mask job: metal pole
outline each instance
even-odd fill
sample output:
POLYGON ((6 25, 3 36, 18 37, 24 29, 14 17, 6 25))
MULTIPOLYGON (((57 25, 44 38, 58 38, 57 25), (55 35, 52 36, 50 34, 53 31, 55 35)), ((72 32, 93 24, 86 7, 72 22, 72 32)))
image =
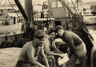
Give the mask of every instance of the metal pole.
POLYGON ((25 0, 25 11, 26 11, 28 15, 28 19, 30 23, 30 27, 33 27, 34 26, 33 22, 34 23, 33 10, 32 0, 25 0))
POLYGON ((31 6, 32 8, 31 2, 33 1, 29 0, 25 0, 25 10, 28 16, 29 23, 30 21, 31 23, 31 6))
POLYGON ((0 8, 1 6, 2 0, 0 2, 0 8))
POLYGON ((27 21, 28 21, 28 17, 27 14, 23 8, 20 2, 18 1, 20 0, 14 0, 19 9, 23 16, 26 20, 27 21))
POLYGON ((78 9, 78 0, 77 1, 77 11, 78 9))

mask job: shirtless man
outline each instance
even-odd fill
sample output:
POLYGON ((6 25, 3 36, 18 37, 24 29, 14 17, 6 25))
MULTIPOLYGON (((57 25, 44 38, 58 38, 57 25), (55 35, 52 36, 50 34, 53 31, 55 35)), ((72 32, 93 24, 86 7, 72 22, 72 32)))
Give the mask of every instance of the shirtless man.
POLYGON ((34 39, 34 40, 26 43, 23 47, 19 56, 18 61, 16 67, 34 67, 32 66, 41 67, 49 67, 49 66, 48 62, 44 53, 43 46, 42 47, 44 40, 45 36, 45 32, 42 30, 38 30, 35 32, 34 39), (40 60, 41 57, 42 60, 40 60), (39 63, 42 62, 44 63, 39 63))
POLYGON ((55 56, 63 57, 64 56, 63 52, 59 51, 56 47, 55 43, 54 39, 55 41, 55 30, 51 29, 49 30, 48 31, 48 36, 45 40, 44 43, 44 49, 48 59, 52 59, 53 61, 53 67, 55 67, 56 66, 55 61, 54 55, 55 56), (54 48, 53 49, 53 50, 50 49, 54 48))
POLYGON ((57 27, 56 25, 55 33, 56 31, 57 35, 59 35, 64 42, 65 40, 66 44, 67 42, 70 49, 70 53, 69 56, 70 60, 67 62, 66 67, 74 67, 77 59, 78 58, 80 62, 80 65, 78 66, 85 67, 84 65, 85 63, 86 49, 85 44, 81 38, 76 34, 70 31, 65 31, 62 26, 58 25, 57 27))

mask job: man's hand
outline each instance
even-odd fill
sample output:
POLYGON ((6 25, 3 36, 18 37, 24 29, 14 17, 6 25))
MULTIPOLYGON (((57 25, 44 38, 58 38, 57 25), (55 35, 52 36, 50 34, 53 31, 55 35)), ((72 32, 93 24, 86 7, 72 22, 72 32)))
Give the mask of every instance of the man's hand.
POLYGON ((46 67, 50 67, 48 66, 50 65, 46 66, 46 67))
POLYGON ((64 57, 64 54, 59 54, 60 57, 64 57))
POLYGON ((41 67, 45 67, 47 66, 43 66, 41 67))
POLYGON ((49 64, 46 64, 46 67, 49 67, 49 64))
POLYGON ((44 66, 32 66, 35 67, 48 67, 50 66, 46 66, 42 65, 44 66))

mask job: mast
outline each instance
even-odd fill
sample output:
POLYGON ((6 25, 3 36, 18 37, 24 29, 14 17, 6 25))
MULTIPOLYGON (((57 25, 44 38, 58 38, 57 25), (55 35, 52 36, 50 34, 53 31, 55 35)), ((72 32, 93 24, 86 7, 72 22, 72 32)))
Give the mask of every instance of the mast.
POLYGON ((77 1, 77 11, 78 9, 78 0, 77 1))
POLYGON ((1 9, 1 4, 2 0, 0 2, 0 7, 1 9))
POLYGON ((22 14, 24 18, 24 20, 25 18, 27 22, 30 22, 30 26, 33 27, 33 21, 34 23, 33 15, 33 11, 32 0, 24 0, 25 2, 25 9, 24 9, 19 1, 20 0, 14 0, 19 9, 22 14))
POLYGON ((25 0, 25 11, 27 12, 29 23, 30 21, 30 27, 33 27, 34 18, 33 17, 33 11, 32 0, 25 0))
POLYGON ((27 22, 28 21, 28 17, 26 12, 22 6, 19 0, 14 0, 20 11, 24 18, 24 20, 25 18, 27 22))

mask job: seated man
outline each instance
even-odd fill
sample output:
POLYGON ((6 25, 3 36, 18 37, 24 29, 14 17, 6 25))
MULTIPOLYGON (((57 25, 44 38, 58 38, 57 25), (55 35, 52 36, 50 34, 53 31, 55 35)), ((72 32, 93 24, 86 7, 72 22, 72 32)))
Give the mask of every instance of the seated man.
POLYGON ((26 43, 23 47, 19 56, 18 61, 16 67, 34 67, 32 66, 41 67, 49 67, 49 66, 48 62, 44 53, 43 46, 42 47, 44 40, 45 36, 45 32, 42 30, 38 30, 36 32, 35 31, 34 40, 26 43), (42 60, 40 60, 41 57, 42 60))
MULTIPOLYGON (((56 47, 55 44, 55 40, 54 42, 55 38, 55 30, 51 29, 49 30, 48 31, 48 35, 44 42, 44 49, 48 59, 52 59, 53 61, 53 66, 51 67, 55 67, 56 66, 54 56, 58 56, 63 57, 64 56, 63 52, 59 51, 56 47), (54 48, 53 49, 53 50, 50 49, 54 48)), ((57 59, 57 58, 56 57, 56 59, 57 59)))
POLYGON ((65 31, 62 26, 58 25, 55 30, 56 33, 57 31, 57 35, 59 35, 64 42, 65 40, 66 44, 67 42, 70 49, 70 53, 69 56, 70 60, 67 62, 66 67, 74 67, 77 59, 79 59, 80 63, 80 65, 78 66, 85 67, 84 65, 85 65, 86 52, 86 48, 85 44, 81 38, 76 34, 70 31, 65 31))

